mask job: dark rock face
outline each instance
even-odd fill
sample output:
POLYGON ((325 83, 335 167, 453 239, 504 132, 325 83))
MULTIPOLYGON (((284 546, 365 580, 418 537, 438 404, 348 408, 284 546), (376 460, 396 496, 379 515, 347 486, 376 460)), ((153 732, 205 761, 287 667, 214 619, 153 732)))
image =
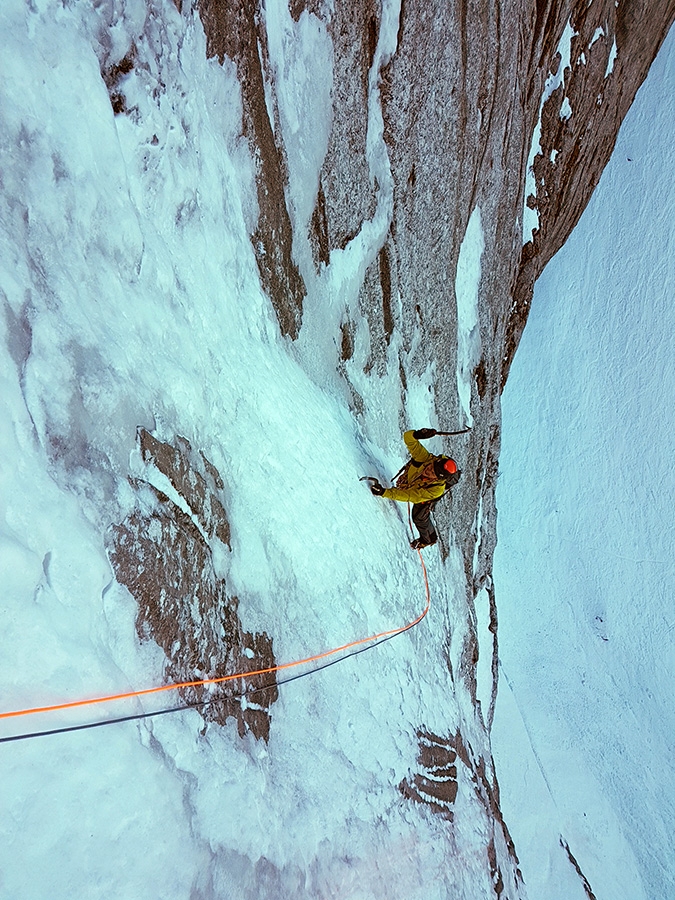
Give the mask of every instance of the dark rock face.
MULTIPOLYGON (((375 191, 370 181, 366 151, 368 92, 368 75, 373 59, 377 37, 379 9, 376 3, 367 1, 362 3, 337 4, 333 15, 327 20, 328 30, 335 48, 333 86, 333 123, 326 157, 321 173, 320 190, 315 217, 317 224, 310 236, 315 248, 315 258, 327 262, 329 251, 335 248, 344 249, 358 232, 362 224, 374 214, 376 203, 375 191)), ((295 16, 299 18, 300 8, 296 3, 295 16)), ((313 13, 322 16, 320 9, 313 13)))
POLYGON ((120 80, 127 74, 132 71, 134 64, 133 53, 130 53, 117 64, 103 69, 101 73, 109 93, 111 104, 113 111, 116 115, 128 112, 127 108, 126 99, 122 90, 120 90, 120 80))
MULTIPOLYGON (((118 582, 126 586, 138 604, 136 627, 140 640, 154 639, 168 657, 165 673, 167 683, 193 682, 272 668, 275 664, 272 639, 265 634, 254 634, 243 631, 238 615, 238 601, 214 570, 212 544, 216 539, 229 546, 230 530, 223 504, 218 496, 225 486, 217 470, 201 453, 196 454, 186 439, 177 436, 174 446, 158 440, 143 428, 138 430, 138 440, 144 461, 168 479, 189 512, 185 511, 149 482, 138 480, 132 482, 138 497, 138 507, 108 534, 108 554, 118 582)), ((236 719, 241 737, 249 730, 257 738, 268 740, 270 725, 269 709, 279 696, 274 673, 245 677, 214 686, 196 685, 179 689, 184 702, 196 705, 205 720, 223 723, 231 716, 236 719), (245 691, 248 699, 244 706, 239 698, 245 691)))
POLYGON ((540 95, 542 73, 556 70, 560 62, 550 36, 559 33, 568 17, 574 33, 571 41, 570 68, 565 74, 565 84, 552 93, 542 107, 541 150, 533 160, 537 191, 530 204, 539 214, 539 228, 523 249, 514 284, 508 322, 502 385, 505 380, 529 311, 534 283, 546 264, 563 244, 580 218, 613 150, 620 125, 675 16, 675 3, 671 0, 656 4, 641 0, 617 4, 611 0, 601 2, 568 4, 569 11, 554 13, 555 4, 537 16, 535 45, 538 49, 538 68, 530 74, 531 90, 540 95), (566 97, 570 113, 562 111, 566 97))
POLYGON ((419 745, 418 763, 420 770, 402 781, 399 788, 404 797, 415 802, 427 804, 432 811, 451 822, 453 821, 452 807, 457 796, 458 787, 457 778, 457 754, 450 741, 430 733, 419 731, 418 735, 419 745))

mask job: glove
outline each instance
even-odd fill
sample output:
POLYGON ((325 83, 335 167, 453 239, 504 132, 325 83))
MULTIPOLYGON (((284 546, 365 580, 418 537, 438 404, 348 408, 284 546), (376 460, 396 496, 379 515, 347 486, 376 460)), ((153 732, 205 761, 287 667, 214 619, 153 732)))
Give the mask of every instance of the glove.
POLYGON ((385 489, 379 482, 376 481, 372 483, 371 482, 370 487, 371 493, 376 496, 383 496, 385 489))
POLYGON ((423 439, 431 438, 437 434, 436 430, 432 428, 421 428, 423 429, 413 430, 413 437, 418 440, 423 439))

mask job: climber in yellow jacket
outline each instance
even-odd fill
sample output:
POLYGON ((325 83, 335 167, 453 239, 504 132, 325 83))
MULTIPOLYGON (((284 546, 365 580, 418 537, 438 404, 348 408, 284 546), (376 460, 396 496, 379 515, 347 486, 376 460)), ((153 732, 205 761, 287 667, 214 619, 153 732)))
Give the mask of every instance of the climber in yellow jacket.
POLYGON ((431 519, 431 513, 437 502, 451 486, 457 483, 461 474, 454 460, 444 455, 434 456, 418 441, 436 436, 436 429, 425 428, 417 430, 409 430, 404 433, 403 438, 411 457, 401 472, 394 487, 386 489, 374 479, 369 487, 374 495, 395 501, 412 503, 412 519, 419 532, 419 537, 411 542, 411 547, 418 549, 435 544, 437 540, 437 535, 431 519))

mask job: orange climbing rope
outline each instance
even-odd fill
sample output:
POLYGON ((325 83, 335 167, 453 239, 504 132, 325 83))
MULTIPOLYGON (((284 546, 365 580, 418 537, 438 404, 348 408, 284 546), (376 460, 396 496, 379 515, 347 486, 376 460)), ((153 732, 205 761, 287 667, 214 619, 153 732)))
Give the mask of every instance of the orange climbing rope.
POLYGON ((426 567, 420 551, 417 550, 421 562, 425 587, 426 603, 424 610, 417 618, 403 626, 353 641, 340 646, 306 658, 262 669, 236 673, 215 678, 167 684, 156 687, 51 705, 4 712, 0 712, 0 720, 40 713, 46 713, 121 700, 185 688, 213 685, 262 675, 271 674, 319 661, 356 647, 395 636, 405 632, 416 626, 428 613, 430 606, 430 592, 426 567))

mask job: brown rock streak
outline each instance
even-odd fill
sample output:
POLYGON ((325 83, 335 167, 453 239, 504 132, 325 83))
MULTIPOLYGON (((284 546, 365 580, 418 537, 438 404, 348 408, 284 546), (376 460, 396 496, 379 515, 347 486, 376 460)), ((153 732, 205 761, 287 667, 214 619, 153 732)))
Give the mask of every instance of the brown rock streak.
POLYGON ((256 0, 199 0, 199 11, 207 39, 207 56, 216 56, 222 61, 225 55, 235 61, 242 92, 244 133, 249 141, 256 165, 256 177, 259 217, 256 231, 251 237, 263 287, 273 304, 282 333, 294 339, 298 336, 301 322, 303 302, 306 292, 304 282, 292 257, 292 227, 285 200, 286 168, 283 146, 277 144, 266 104, 262 57, 266 57, 266 39, 261 21, 260 8, 256 0))

